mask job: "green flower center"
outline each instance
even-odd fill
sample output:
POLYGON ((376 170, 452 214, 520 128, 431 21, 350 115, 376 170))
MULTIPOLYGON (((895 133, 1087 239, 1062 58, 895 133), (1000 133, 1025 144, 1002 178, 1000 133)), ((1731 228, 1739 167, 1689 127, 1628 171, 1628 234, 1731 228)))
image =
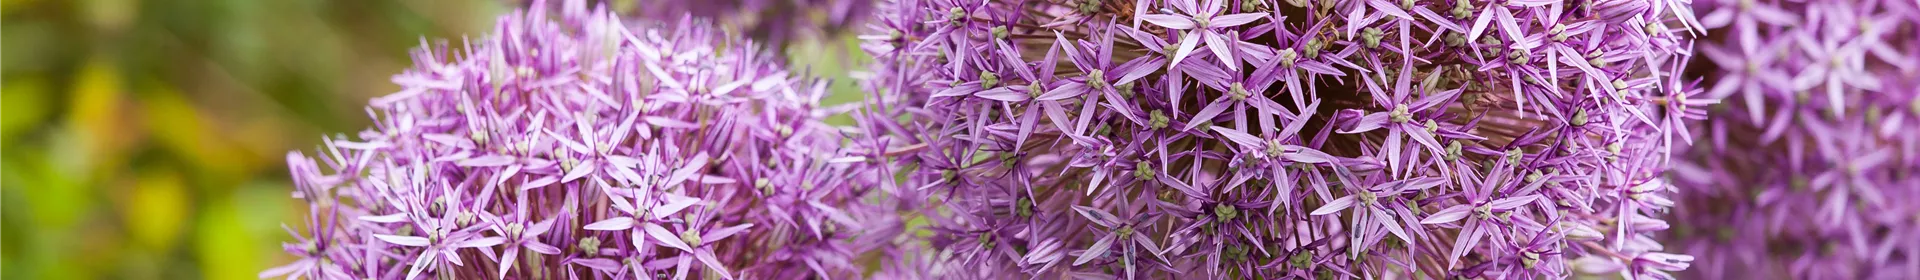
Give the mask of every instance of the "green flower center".
POLYGON ((1020 217, 1031 217, 1033 213, 1032 208, 1033 204, 1030 198, 1025 197, 1021 197, 1016 200, 1015 207, 1015 214, 1020 217))
POLYGON ((1106 86, 1106 82, 1103 71, 1099 69, 1095 69, 1088 72, 1087 76, 1087 86, 1093 89, 1102 89, 1106 86))
POLYGON ((1456 0, 1453 8, 1451 11, 1452 16, 1457 19, 1470 19, 1473 15, 1473 8, 1469 1, 1460 0, 1456 0))
POLYGON ((580 251, 585 252, 587 256, 591 257, 597 255, 599 251, 599 246, 601 245, 601 241, 596 237, 591 237, 591 236, 579 240, 576 246, 577 246, 580 251))
POLYGON ((1084 14, 1092 14, 1100 11, 1100 8, 1102 4, 1102 0, 1085 0, 1077 7, 1079 11, 1084 14))
POLYGON ((1169 117, 1165 115, 1162 111, 1156 109, 1151 111, 1150 112, 1150 128, 1155 129, 1160 129, 1164 128, 1168 126, 1170 121, 1169 117))
POLYGON ((1449 144, 1445 147, 1446 153, 1446 161, 1456 161, 1460 159, 1463 155, 1463 148, 1460 142, 1453 140, 1448 140, 1449 144))
POLYGON ((1571 125, 1576 126, 1584 126, 1588 123, 1589 119, 1589 115, 1588 111, 1582 108, 1576 111, 1571 121, 1571 125))
POLYGON ((1312 59, 1316 59, 1325 46, 1324 45, 1325 43, 1320 40, 1320 39, 1316 37, 1311 39, 1306 43, 1305 48, 1307 58, 1312 59))
POLYGON ((1280 60, 1283 67, 1292 67, 1296 63, 1298 59, 1298 55, 1297 51, 1291 48, 1280 49, 1278 56, 1280 60))
POLYGON ((1239 101, 1243 101, 1250 93, 1244 88, 1243 84, 1238 82, 1234 82, 1229 85, 1229 96, 1232 100, 1239 101))
POLYGON ((1361 36, 1363 42, 1367 48, 1378 48, 1384 36, 1383 32, 1379 29, 1374 27, 1368 27, 1363 30, 1361 36))
POLYGON ((1508 53, 1508 57, 1510 64, 1521 65, 1529 64, 1531 61, 1531 56, 1528 50, 1524 49, 1516 49, 1508 53))
POLYGON ((1148 161, 1143 160, 1138 162, 1137 163, 1133 174, 1139 181, 1152 181, 1156 175, 1156 172, 1148 161))
POLYGON ((997 86, 1000 81, 998 75, 992 72, 986 71, 982 71, 979 75, 979 79, 981 80, 983 89, 988 89, 997 86))
POLYGON ((951 25, 956 26, 960 26, 964 24, 968 15, 967 11, 961 7, 954 7, 949 9, 948 20, 951 25))
POLYGON ((700 247, 703 241, 698 233, 691 231, 685 231, 680 234, 680 239, 690 247, 700 247))
POLYGON ((1400 104, 1402 105, 1397 106, 1391 111, 1389 113, 1390 121, 1397 123, 1405 123, 1411 120, 1411 115, 1405 104, 1400 104))
POLYGON ((1463 37, 1465 36, 1460 33, 1456 32, 1448 32, 1444 39, 1446 44, 1451 47, 1458 47, 1463 46, 1467 42, 1467 38, 1463 37))
POLYGON ((1280 139, 1274 138, 1276 139, 1269 139, 1265 151, 1268 156, 1276 157, 1281 156, 1284 151, 1283 145, 1280 139))
POLYGON ((1217 220, 1223 222, 1232 220, 1237 217, 1238 213, 1237 208, 1224 204, 1219 204, 1214 207, 1214 215, 1216 216, 1217 220))
POLYGON ((509 223, 505 229, 505 234, 508 239, 516 240, 520 238, 523 233, 524 235, 525 227, 523 224, 515 222, 517 223, 509 223))
POLYGON ((1552 35, 1552 39, 1557 42, 1564 41, 1568 38, 1570 34, 1566 34, 1565 32, 1568 27, 1563 24, 1555 24, 1548 32, 1552 35))

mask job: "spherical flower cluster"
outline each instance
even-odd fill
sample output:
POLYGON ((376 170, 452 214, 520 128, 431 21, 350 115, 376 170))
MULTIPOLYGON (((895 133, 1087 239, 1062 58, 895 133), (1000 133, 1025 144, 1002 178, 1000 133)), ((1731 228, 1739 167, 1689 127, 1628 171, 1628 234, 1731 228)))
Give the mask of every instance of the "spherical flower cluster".
POLYGON ((825 35, 849 30, 871 15, 876 1, 864 0, 676 0, 672 1, 640 1, 631 14, 633 17, 644 18, 670 19, 691 16, 715 20, 725 24, 741 26, 749 36, 774 45, 779 45, 799 37, 825 35))
POLYGON ((353 137, 331 137, 314 158, 296 151, 287 155, 298 197, 307 201, 311 211, 303 226, 287 229, 298 239, 284 248, 299 260, 261 273, 262 277, 288 276, 327 279, 553 279, 640 278, 753 279, 848 278, 868 272, 871 258, 895 258, 889 245, 903 231, 896 204, 871 197, 895 197, 879 187, 891 179, 847 141, 850 129, 827 125, 822 118, 845 110, 819 107, 826 85, 791 76, 749 42, 731 39, 696 22, 684 21, 672 29, 632 28, 603 9, 588 10, 580 0, 560 7, 560 20, 549 20, 546 4, 501 18, 491 36, 463 42, 464 51, 449 51, 443 42, 414 52, 415 67, 392 78, 404 90, 373 100, 367 110, 376 126, 353 137))
POLYGON ((1920 161, 1920 87, 1920 7, 1913 1, 1837 0, 1796 1, 1740 0, 1736 1, 1702 1, 1694 6, 1705 14, 1700 21, 1713 35, 1698 48, 1703 57, 1698 72, 1712 82, 1706 95, 1725 99, 1725 106, 1713 106, 1713 119, 1697 125, 1694 136, 1700 139, 1675 166, 1675 182, 1685 190, 1678 195, 1671 241, 1677 250, 1700 257, 1693 272, 1705 279, 1795 278, 1800 279, 1920 279, 1920 203, 1920 161))
POLYGON ((1561 278, 1582 273, 1667 278, 1670 271, 1686 269, 1693 257, 1668 252, 1653 236, 1670 226, 1663 219, 1673 188, 1663 179, 1672 147, 1687 144, 1687 121, 1703 118, 1708 99, 1679 76, 1699 27, 1685 1, 1271 0, 896 0, 882 6, 863 47, 877 59, 868 76, 870 134, 900 166, 906 185, 928 191, 938 210, 930 217, 940 275, 961 278, 1156 278, 1191 275, 1225 279, 1417 277, 1421 278, 1561 278))

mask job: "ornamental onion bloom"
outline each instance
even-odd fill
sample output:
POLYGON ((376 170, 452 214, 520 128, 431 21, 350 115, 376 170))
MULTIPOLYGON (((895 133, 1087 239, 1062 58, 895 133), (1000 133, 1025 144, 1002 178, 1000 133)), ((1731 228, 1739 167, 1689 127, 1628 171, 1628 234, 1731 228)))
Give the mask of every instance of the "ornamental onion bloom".
POLYGON ((1667 237, 1679 251, 1701 258, 1691 273, 1707 279, 1779 278, 1814 279, 1920 279, 1920 206, 1910 202, 1920 199, 1920 144, 1920 68, 1920 2, 1833 0, 1803 1, 1744 0, 1740 1, 1702 1, 1694 6, 1705 13, 1700 22, 1714 35, 1698 49, 1705 59, 1696 68, 1711 84, 1705 95, 1726 100, 1725 106, 1712 106, 1713 119, 1699 123, 1693 137, 1702 138, 1675 168, 1676 183, 1686 190, 1675 198, 1674 231, 1667 237))
POLYGON ((685 20, 672 29, 632 28, 603 9, 587 9, 581 1, 569 1, 551 21, 545 3, 501 18, 490 36, 462 42, 463 50, 449 50, 444 43, 425 46, 414 53, 415 67, 392 78, 402 91, 372 100, 367 110, 376 125, 352 137, 334 136, 312 157, 297 151, 287 155, 297 197, 307 201, 311 212, 302 227, 287 229, 297 240, 284 248, 300 260, 261 273, 262 277, 345 279, 405 279, 754 278, 851 278, 867 273, 869 259, 901 259, 891 245, 902 231, 899 204, 873 198, 897 197, 879 187, 892 179, 847 141, 849 128, 827 125, 822 118, 846 110, 820 107, 826 84, 794 77, 752 44, 685 20))
POLYGON ((1690 140, 1686 124, 1704 117, 1704 106, 1715 103, 1679 75, 1691 52, 1691 37, 1701 31, 1685 1, 1255 0, 895 0, 882 6, 862 47, 877 59, 863 83, 870 92, 863 142, 881 143, 908 187, 924 190, 929 200, 935 275, 959 278, 1166 278, 1191 275, 1225 279, 1320 278, 1558 278, 1592 274, 1661 278, 1688 267, 1693 257, 1670 252, 1652 236, 1671 226, 1664 219, 1673 189, 1664 178, 1670 152, 1690 140))
POLYGON ((642 18, 672 19, 687 16, 710 19, 729 26, 741 26, 749 36, 777 46, 799 37, 826 35, 847 31, 871 16, 875 2, 867 0, 675 0, 671 1, 637 1, 633 11, 635 16, 642 18))

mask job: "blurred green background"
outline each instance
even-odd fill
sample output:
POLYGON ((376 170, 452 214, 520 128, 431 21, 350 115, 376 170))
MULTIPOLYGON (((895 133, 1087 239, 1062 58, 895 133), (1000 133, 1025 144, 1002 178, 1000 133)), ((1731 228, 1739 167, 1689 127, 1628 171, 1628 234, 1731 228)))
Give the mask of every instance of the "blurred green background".
MULTIPOLYGON (((0 0, 0 115, 0 261, 0 279, 255 279, 258 271, 291 261, 278 244, 291 239, 279 226, 298 223, 306 204, 291 198, 283 159, 288 150, 315 150, 323 135, 352 134, 366 127, 365 100, 399 90, 387 78, 410 65, 406 52, 421 40, 484 35, 497 15, 510 9, 508 1, 462 0, 0 0)), ((865 63, 850 35, 797 43, 786 52, 806 53, 791 67, 836 80, 834 103, 859 99, 846 69, 865 63)))

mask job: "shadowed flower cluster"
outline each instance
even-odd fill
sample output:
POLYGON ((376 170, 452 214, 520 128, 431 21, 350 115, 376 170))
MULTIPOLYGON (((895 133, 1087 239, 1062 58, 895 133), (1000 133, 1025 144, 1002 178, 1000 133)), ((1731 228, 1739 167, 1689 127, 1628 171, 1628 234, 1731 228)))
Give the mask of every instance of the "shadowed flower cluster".
POLYGON ((725 24, 742 26, 747 35, 773 45, 781 45, 799 38, 849 31, 863 20, 870 17, 876 1, 862 0, 675 0, 671 1, 639 1, 633 11, 632 16, 640 18, 669 19, 691 16, 709 19, 725 24))
POLYGON ((1913 1, 1838 0, 1798 1, 1702 1, 1694 5, 1704 14, 1700 22, 1714 34, 1700 48, 1699 74, 1714 81, 1706 95, 1727 100, 1725 106, 1713 106, 1713 119, 1700 124, 1693 137, 1702 138, 1675 167, 1676 183, 1686 190, 1678 198, 1671 238, 1679 250, 1702 258, 1692 273, 1707 279, 1787 278, 1808 279, 1920 279, 1920 203, 1920 160, 1920 86, 1920 7, 1913 1))
POLYGON ((1702 118, 1711 100, 1679 76, 1699 27, 1685 1, 1274 0, 895 0, 881 6, 862 47, 877 59, 863 82, 872 93, 863 117, 875 145, 884 146, 909 187, 925 190, 939 212, 931 214, 936 275, 961 278, 1158 278, 1189 275, 1228 279, 1310 278, 1335 279, 1409 275, 1419 278, 1561 278, 1582 273, 1661 278, 1688 267, 1693 257, 1670 253, 1652 237, 1670 226, 1663 219, 1673 189, 1663 177, 1670 151, 1689 142, 1687 122, 1702 118))
POLYGON ((582 1, 569 1, 551 13, 545 4, 502 17, 490 36, 462 42, 463 50, 449 50, 445 43, 428 45, 414 53, 415 66, 391 79, 404 90, 372 100, 367 110, 376 125, 354 137, 332 136, 313 158, 297 151, 287 155, 298 197, 307 201, 311 211, 304 225, 287 229, 298 239, 284 247, 299 260, 261 273, 263 277, 285 276, 330 279, 517 279, 692 278, 696 279, 854 277, 869 271, 870 259, 895 259, 894 238, 903 232, 896 206, 880 186, 891 179, 846 141, 849 128, 827 125, 822 118, 846 110, 819 107, 827 85, 791 76, 751 43, 726 37, 698 22, 684 21, 672 29, 633 28, 603 9, 587 9, 582 1))

